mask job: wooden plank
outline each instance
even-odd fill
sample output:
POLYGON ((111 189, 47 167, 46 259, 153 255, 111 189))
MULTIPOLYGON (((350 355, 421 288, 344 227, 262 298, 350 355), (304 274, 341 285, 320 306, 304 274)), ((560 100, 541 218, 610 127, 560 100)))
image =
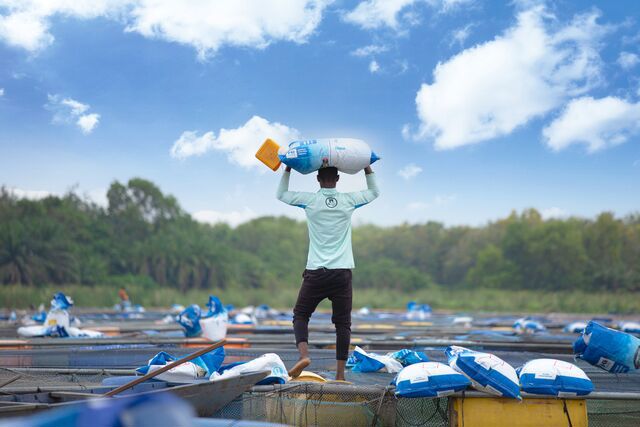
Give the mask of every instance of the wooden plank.
POLYGON ((450 426, 455 427, 532 427, 561 426, 588 427, 587 412, 586 400, 546 398, 529 398, 519 401, 515 399, 499 398, 484 398, 454 397, 450 400, 449 408, 450 426))

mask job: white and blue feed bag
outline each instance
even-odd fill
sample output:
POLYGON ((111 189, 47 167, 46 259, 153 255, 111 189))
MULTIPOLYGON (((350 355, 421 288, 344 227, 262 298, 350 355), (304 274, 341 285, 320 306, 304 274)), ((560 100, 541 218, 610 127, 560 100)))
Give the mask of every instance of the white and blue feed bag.
POLYGON ((206 315, 201 317, 199 320, 200 326, 202 330, 202 336, 213 341, 218 341, 223 339, 226 337, 229 320, 228 313, 226 309, 218 297, 210 295, 207 305, 209 309, 206 315))
POLYGON ((429 362, 429 358, 427 356, 424 352, 415 351, 407 349, 402 349, 395 352, 387 353, 387 357, 388 356, 396 360, 401 363, 403 367, 418 363, 429 362))
POLYGON ((528 393, 563 397, 572 396, 583 396, 592 392, 594 388, 593 384, 585 372, 574 364, 563 361, 552 359, 535 359, 528 362, 522 367, 517 370, 519 375, 522 390, 528 393))
POLYGON ((238 362, 223 366, 216 372, 212 373, 209 379, 214 381, 237 376, 247 373, 253 373, 263 371, 270 371, 270 374, 264 379, 257 383, 257 385, 284 384, 289 380, 287 369, 279 356, 274 353, 267 353, 248 362, 238 362))
POLYGON ((438 362, 423 362, 404 367, 394 380, 396 387, 395 395, 399 397, 407 397, 411 398, 424 397, 443 397, 465 389, 471 384, 468 378, 457 372, 449 366, 438 362))
POLYGON ((325 167, 335 167, 341 172, 352 174, 358 173, 380 159, 363 140, 351 138, 327 138, 325 139, 314 139, 295 141, 291 142, 288 147, 280 147, 278 157, 282 163, 303 174, 308 174, 314 172, 323 167, 323 163, 326 159, 325 167))
POLYGON ((244 313, 237 313, 229 319, 229 323, 231 324, 238 325, 257 325, 257 320, 255 316, 244 313))
POLYGON ((407 305, 407 311, 405 317, 409 320, 424 320, 430 317, 432 313, 432 308, 427 304, 419 304, 414 301, 410 301, 407 305))
POLYGON ((640 334, 640 322, 626 321, 624 321, 619 323, 619 329, 624 332, 629 333, 636 334, 640 334))
POLYGON ((353 362, 352 371, 355 372, 382 372, 397 373, 402 370, 403 366, 399 361, 388 355, 380 355, 373 353, 368 353, 356 345, 351 360, 353 362))
POLYGON ((586 327, 588 323, 580 321, 576 321, 578 322, 573 322, 569 324, 563 328, 564 332, 575 333, 582 333, 586 327))
POLYGON ((70 316, 67 310, 73 306, 73 300, 61 292, 57 292, 51 301, 51 307, 44 320, 42 325, 25 326, 18 328, 17 332, 20 337, 62 337, 85 338, 99 338, 104 336, 101 332, 85 329, 81 329, 71 326, 70 316))
POLYGON ((515 370, 512 366, 498 357, 492 354, 474 351, 463 347, 455 346, 449 346, 445 351, 449 364, 453 369, 469 378, 474 388, 497 396, 521 399, 519 380, 515 370))
POLYGON ((539 322, 533 319, 525 317, 517 320, 514 322, 513 327, 516 333, 537 333, 546 331, 546 327, 539 322))
POLYGON ((102 332, 88 329, 82 329, 69 326, 71 327, 66 328, 69 336, 73 338, 101 338, 105 336, 102 332))
POLYGON ((591 364, 612 373, 624 373, 640 369, 640 339, 630 334, 608 328, 603 326, 596 322, 590 321, 581 336, 574 342, 573 347, 574 353, 576 357, 582 359, 591 364))
MULTIPOLYGON (((176 366, 154 377, 160 380, 171 382, 190 382, 194 380, 207 378, 219 369, 225 357, 224 347, 219 347, 213 351, 200 356, 176 366)), ((136 372, 144 375, 159 369, 170 363, 175 362, 179 358, 162 351, 148 361, 147 365, 137 368, 136 372)))
POLYGON ((193 304, 188 307, 181 313, 177 316, 176 320, 184 329, 186 337, 196 337, 202 334, 202 329, 200 324, 201 314, 201 308, 197 304, 193 304))

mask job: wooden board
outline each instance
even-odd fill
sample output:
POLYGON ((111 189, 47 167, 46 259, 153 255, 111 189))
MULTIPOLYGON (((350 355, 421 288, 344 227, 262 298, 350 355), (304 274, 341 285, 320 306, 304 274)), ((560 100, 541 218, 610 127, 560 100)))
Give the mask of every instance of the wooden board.
POLYGON ((574 399, 536 398, 526 398, 521 402, 515 399, 483 397, 452 397, 450 401, 449 409, 450 427, 530 427, 561 426, 588 427, 587 414, 586 400, 574 399))

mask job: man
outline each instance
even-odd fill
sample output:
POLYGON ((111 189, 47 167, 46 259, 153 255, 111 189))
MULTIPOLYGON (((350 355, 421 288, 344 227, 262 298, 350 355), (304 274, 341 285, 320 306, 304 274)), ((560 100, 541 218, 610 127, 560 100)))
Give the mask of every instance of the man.
POLYGON ((129 297, 127 292, 125 288, 123 287, 121 287, 118 292, 118 295, 121 301, 121 304, 128 304, 129 302, 129 297))
POLYGON ((332 303, 332 320, 336 329, 336 380, 345 380, 344 372, 350 344, 352 297, 352 270, 355 266, 353 257, 351 239, 351 217, 355 209, 365 205, 377 198, 379 193, 371 166, 364 169, 368 190, 350 193, 340 193, 335 189, 339 178, 337 169, 333 167, 326 167, 319 169, 317 179, 321 188, 317 193, 288 191, 291 167, 286 167, 277 192, 277 198, 284 203, 303 208, 307 217, 309 237, 309 247, 307 263, 294 311, 293 323, 297 347, 300 354, 300 360, 289 372, 290 376, 297 377, 310 363, 308 348, 308 324, 310 317, 320 302, 327 297, 332 303))

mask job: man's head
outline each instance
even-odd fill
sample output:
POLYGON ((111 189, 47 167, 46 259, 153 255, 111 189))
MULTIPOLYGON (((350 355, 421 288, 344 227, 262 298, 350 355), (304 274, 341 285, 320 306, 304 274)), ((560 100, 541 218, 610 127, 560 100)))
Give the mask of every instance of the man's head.
POLYGON ((339 178, 338 172, 337 168, 333 167, 325 167, 318 170, 317 180, 320 184, 320 188, 335 188, 339 178))

